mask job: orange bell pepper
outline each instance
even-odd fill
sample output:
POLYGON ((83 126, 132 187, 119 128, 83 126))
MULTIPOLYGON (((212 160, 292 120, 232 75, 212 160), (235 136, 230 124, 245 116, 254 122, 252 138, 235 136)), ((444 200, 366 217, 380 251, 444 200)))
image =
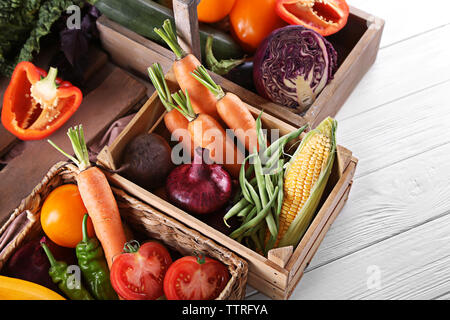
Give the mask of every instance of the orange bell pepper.
POLYGON ((57 68, 50 68, 48 73, 32 64, 31 62, 23 61, 16 66, 4 95, 1 118, 3 126, 10 132, 20 139, 25 140, 38 140, 49 136, 58 129, 71 117, 81 104, 82 100, 82 95, 81 91, 70 83, 57 78, 57 68))
POLYGON ((287 25, 278 15, 276 12, 276 0, 237 0, 229 15, 230 18, 231 32, 234 37, 240 44, 247 53, 254 53, 262 41, 274 30, 287 25))

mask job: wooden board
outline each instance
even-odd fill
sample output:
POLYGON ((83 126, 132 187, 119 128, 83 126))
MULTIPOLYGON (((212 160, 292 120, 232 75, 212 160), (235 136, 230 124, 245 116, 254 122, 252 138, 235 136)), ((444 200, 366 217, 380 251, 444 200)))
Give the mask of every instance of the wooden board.
MULTIPOLYGON (((348 24, 344 30, 330 38, 339 54, 339 67, 333 80, 329 83, 306 113, 301 115, 293 113, 292 110, 268 101, 258 95, 235 84, 217 75, 213 76, 214 80, 221 82, 225 90, 237 92, 248 104, 251 100, 256 107, 265 111, 288 123, 298 127, 307 123, 314 127, 328 116, 334 116, 351 93, 363 76, 374 62, 376 58, 384 25, 383 20, 352 7, 348 24)), ((115 63, 126 68, 130 68, 146 78, 148 66, 155 62, 161 62, 163 69, 167 72, 173 62, 174 55, 170 51, 143 37, 102 16, 97 22, 103 47, 107 50, 115 63), (137 59, 129 59, 128 53, 130 49, 137 55, 137 59), (156 60, 155 52, 162 56, 156 60), (124 41, 117 41, 120 37, 124 41)), ((184 24, 180 22, 180 27, 183 28, 184 24)))
MULTIPOLYGON (((71 148, 69 140, 66 135, 67 129, 72 125, 83 124, 86 137, 88 142, 104 131, 113 121, 123 115, 146 96, 146 87, 119 68, 110 65, 108 70, 103 70, 109 74, 103 82, 93 91, 85 97, 79 109, 64 126, 51 136, 52 140, 63 149, 70 152, 71 148)), ((0 173, 0 188, 2 196, 0 200, 0 219, 5 220, 22 199, 26 197, 42 178, 52 165, 65 157, 58 152, 45 140, 31 142, 22 154, 12 160, 0 173)))

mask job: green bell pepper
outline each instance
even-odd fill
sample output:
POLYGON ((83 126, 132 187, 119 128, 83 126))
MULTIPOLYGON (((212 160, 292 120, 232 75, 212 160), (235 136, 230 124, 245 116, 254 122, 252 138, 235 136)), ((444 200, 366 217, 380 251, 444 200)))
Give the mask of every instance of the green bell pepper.
POLYGON ((83 285, 80 280, 78 284, 74 283, 73 280, 72 273, 69 272, 67 263, 62 261, 56 261, 52 253, 46 244, 41 242, 41 245, 45 252, 49 260, 50 264, 49 274, 52 280, 69 299, 74 300, 94 300, 88 291, 83 285))
POLYGON ((82 230, 83 238, 76 247, 76 255, 78 259, 78 262, 88 288, 94 297, 98 300, 117 300, 118 296, 112 286, 110 279, 110 274, 102 248, 99 242, 96 238, 89 238, 87 230, 87 224, 88 214, 85 214, 83 219, 82 230))

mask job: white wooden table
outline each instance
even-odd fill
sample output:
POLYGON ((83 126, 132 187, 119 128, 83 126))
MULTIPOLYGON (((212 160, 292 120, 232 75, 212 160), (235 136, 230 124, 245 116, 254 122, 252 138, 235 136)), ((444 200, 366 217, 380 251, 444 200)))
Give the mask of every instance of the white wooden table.
MULTIPOLYGON (((450 0, 438 0, 431 2, 415 0, 348 0, 352 5, 387 20, 377 61, 355 90, 336 117, 339 122, 338 143, 353 151, 359 162, 353 187, 346 205, 330 229, 290 299, 450 299, 450 14, 450 0)), ((248 299, 268 299, 248 286, 248 299)))

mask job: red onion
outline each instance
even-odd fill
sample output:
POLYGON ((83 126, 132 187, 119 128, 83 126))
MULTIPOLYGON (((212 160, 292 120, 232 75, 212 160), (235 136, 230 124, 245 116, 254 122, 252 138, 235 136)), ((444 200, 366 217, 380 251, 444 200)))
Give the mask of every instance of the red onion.
POLYGON ((201 148, 198 148, 195 153, 193 163, 180 165, 171 172, 168 177, 166 183, 166 187, 169 199, 172 203, 192 214, 206 214, 211 213, 221 208, 226 205, 231 196, 232 190, 232 183, 231 178, 227 171, 220 165, 216 164, 208 164, 203 161, 203 153, 201 148))

